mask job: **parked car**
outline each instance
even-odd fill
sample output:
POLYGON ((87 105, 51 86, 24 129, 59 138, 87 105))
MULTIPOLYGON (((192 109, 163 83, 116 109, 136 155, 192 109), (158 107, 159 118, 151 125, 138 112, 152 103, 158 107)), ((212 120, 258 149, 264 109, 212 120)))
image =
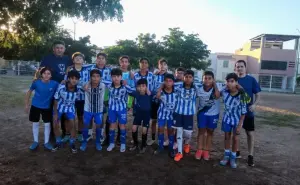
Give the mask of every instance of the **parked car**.
POLYGON ((0 74, 7 74, 7 69, 3 68, 0 68, 0 74))

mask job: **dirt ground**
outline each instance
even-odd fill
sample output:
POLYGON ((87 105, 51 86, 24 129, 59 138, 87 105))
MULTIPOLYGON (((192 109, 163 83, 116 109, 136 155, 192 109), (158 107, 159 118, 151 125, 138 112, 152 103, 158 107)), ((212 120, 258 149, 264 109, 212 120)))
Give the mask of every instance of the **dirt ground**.
MULTIPOLYGON (((300 160, 299 156, 300 150, 300 136, 299 111, 300 96, 270 93, 263 93, 261 104, 258 108, 256 124, 255 167, 246 166, 247 151, 246 134, 241 134, 241 150, 243 158, 238 160, 239 166, 235 169, 218 165, 223 153, 223 134, 220 130, 220 124, 216 130, 213 143, 212 159, 208 161, 198 161, 194 159, 194 152, 177 163, 166 155, 154 156, 152 147, 148 147, 146 153, 142 155, 127 151, 121 154, 117 148, 112 152, 108 153, 105 148, 100 152, 96 152, 92 140, 89 144, 87 151, 71 155, 68 146, 55 153, 45 152, 41 146, 37 152, 30 152, 28 148, 32 141, 31 124, 21 106, 23 102, 13 107, 0 108, 0 142, 1 146, 0 153, 0 184, 25 185, 33 185, 37 184, 44 185, 107 185, 149 184, 158 185, 163 184, 170 185, 185 184, 194 185, 198 184, 207 185, 229 184, 234 185, 300 185, 300 160), (281 113, 283 109, 286 113, 281 113)), ((41 125, 39 139, 43 143, 43 125, 41 125)), ((128 143, 132 135, 129 129, 131 124, 128 124, 128 143)), ((195 150, 195 137, 197 133, 195 129, 193 140, 193 147, 195 150)))

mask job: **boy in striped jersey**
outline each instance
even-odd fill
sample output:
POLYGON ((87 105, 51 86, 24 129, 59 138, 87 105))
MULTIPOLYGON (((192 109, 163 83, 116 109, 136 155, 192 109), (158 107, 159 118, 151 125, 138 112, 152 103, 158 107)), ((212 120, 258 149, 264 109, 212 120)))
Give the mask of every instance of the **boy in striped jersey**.
POLYGON ((68 73, 68 80, 66 84, 64 85, 60 85, 60 86, 57 90, 54 97, 55 98, 54 105, 54 111, 53 120, 55 124, 54 133, 55 131, 56 140, 56 144, 52 151, 54 151, 58 150, 61 146, 61 135, 59 129, 59 123, 62 116, 64 115, 66 119, 66 129, 70 134, 71 132, 70 144, 71 152, 76 154, 77 150, 75 146, 75 139, 76 135, 74 127, 75 113, 75 102, 77 98, 77 93, 78 91, 77 86, 80 75, 77 71, 73 70, 68 73))
POLYGON ((126 148, 126 130, 125 126, 127 122, 127 106, 128 94, 132 92, 134 89, 127 85, 123 85, 121 81, 122 77, 122 70, 116 68, 111 71, 112 82, 103 81, 108 88, 109 90, 109 100, 108 105, 109 103, 108 112, 108 116, 110 124, 109 138, 110 142, 109 147, 108 145, 107 151, 111 151, 114 149, 115 145, 115 131, 117 124, 118 123, 120 127, 121 143, 120 152, 125 152, 126 148))
POLYGON ((174 90, 174 83, 175 77, 171 74, 165 74, 164 79, 164 87, 160 93, 160 103, 158 111, 158 122, 159 128, 158 141, 159 145, 158 150, 155 151, 155 154, 161 153, 164 149, 164 130, 166 123, 167 125, 168 130, 169 146, 169 154, 171 158, 174 158, 175 154, 173 149, 174 139, 174 129, 172 129, 173 121, 173 115, 175 106, 177 102, 177 95, 174 90))
POLYGON ((153 73, 149 71, 149 59, 144 57, 139 60, 139 63, 140 71, 135 73, 133 79, 136 87, 139 79, 146 79, 147 81, 147 88, 149 91, 153 91, 154 89, 154 75, 153 73))
POLYGON ((238 136, 240 133, 246 113, 247 113, 246 106, 246 95, 240 92, 237 87, 238 76, 234 73, 229 73, 226 78, 228 91, 227 88, 221 92, 224 102, 225 107, 224 108, 224 113, 222 123, 222 129, 225 133, 225 151, 223 160, 220 161, 220 164, 224 166, 230 161, 231 168, 237 168, 236 159, 236 155, 238 140, 239 140, 238 136), (232 144, 232 152, 230 152, 231 137, 233 131, 232 144))
POLYGON ((219 118, 220 106, 220 102, 219 98, 220 96, 220 92, 225 88, 225 84, 217 83, 215 81, 213 72, 209 71, 205 71, 203 75, 203 85, 199 89, 199 107, 197 115, 198 128, 197 145, 197 151, 194 157, 199 160, 203 157, 204 160, 209 160, 209 152, 211 148, 212 139, 213 133, 217 126, 219 118))
POLYGON ((194 76, 194 72, 191 70, 186 70, 184 76, 184 82, 181 86, 180 84, 174 87, 178 96, 177 103, 174 112, 174 120, 173 127, 177 129, 177 133, 178 153, 175 155, 174 160, 176 161, 180 161, 183 157, 182 149, 183 145, 183 137, 184 135, 185 142, 184 149, 185 153, 189 153, 190 151, 190 147, 189 142, 190 142, 193 129, 193 117, 196 112, 196 98, 198 95, 198 89, 194 83, 193 82, 194 76))
MULTIPOLYGON (((85 58, 83 54, 79 52, 75 52, 72 56, 72 58, 74 65, 67 68, 67 72, 64 80, 67 81, 67 76, 68 72, 74 70, 78 72, 79 72, 80 76, 79 83, 78 81, 78 86, 80 89, 77 94, 77 99, 75 103, 75 107, 77 115, 78 125, 78 135, 77 139, 81 142, 83 140, 82 135, 83 120, 84 106, 84 91, 82 88, 84 84, 88 82, 89 78, 89 67, 87 66, 83 66, 84 60, 85 58)), ((69 140, 70 136, 69 132, 68 134, 67 132, 65 136, 62 141, 62 142, 66 142, 69 140)))
POLYGON ((100 140, 102 133, 102 124, 103 114, 104 100, 105 86, 101 81, 101 74, 99 70, 95 69, 94 69, 90 71, 91 82, 86 85, 85 86, 85 94, 84 115, 84 120, 83 137, 84 139, 80 148, 80 150, 85 151, 87 146, 88 133, 88 129, 90 124, 93 119, 96 125, 96 150, 100 151, 102 148, 100 141, 100 140))

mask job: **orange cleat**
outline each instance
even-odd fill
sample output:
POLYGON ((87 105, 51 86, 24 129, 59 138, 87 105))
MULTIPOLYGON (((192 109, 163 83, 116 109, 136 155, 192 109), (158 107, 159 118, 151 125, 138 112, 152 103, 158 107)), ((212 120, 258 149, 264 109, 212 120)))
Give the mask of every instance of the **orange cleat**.
POLYGON ((204 150, 202 154, 203 159, 207 161, 208 161, 210 157, 209 152, 210 151, 204 150))
POLYGON ((195 154, 195 158, 198 160, 200 160, 202 156, 203 152, 203 150, 197 150, 195 154))
POLYGON ((176 162, 180 161, 183 157, 184 156, 180 153, 177 153, 174 158, 174 159, 176 162))
POLYGON ((186 154, 190 153, 190 145, 189 144, 185 144, 184 147, 184 151, 186 154))

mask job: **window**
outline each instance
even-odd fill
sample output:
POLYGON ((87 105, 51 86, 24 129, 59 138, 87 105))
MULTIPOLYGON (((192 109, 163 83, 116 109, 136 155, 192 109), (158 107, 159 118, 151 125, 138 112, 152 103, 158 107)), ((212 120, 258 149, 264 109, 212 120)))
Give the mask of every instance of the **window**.
POLYGON ((228 68, 229 64, 229 61, 225 60, 223 62, 223 68, 228 68))
POLYGON ((276 61, 262 60, 261 63, 261 69, 264 70, 286 70, 287 68, 287 62, 285 61, 276 61))

